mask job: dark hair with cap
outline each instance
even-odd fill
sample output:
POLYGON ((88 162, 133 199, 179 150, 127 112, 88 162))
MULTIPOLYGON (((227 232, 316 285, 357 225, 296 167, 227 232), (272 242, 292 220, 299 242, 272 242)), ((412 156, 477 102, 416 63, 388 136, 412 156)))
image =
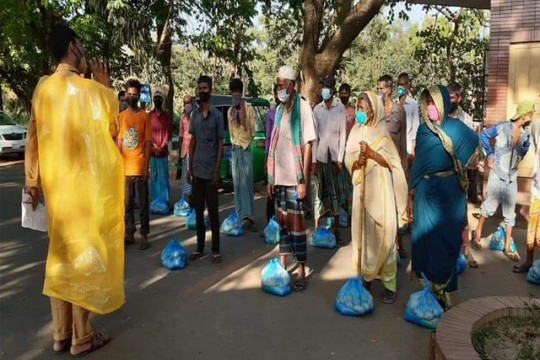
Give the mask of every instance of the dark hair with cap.
POLYGON ((390 88, 394 87, 393 86, 393 80, 391 76, 386 74, 386 75, 381 76, 377 81, 377 83, 382 82, 384 82, 385 86, 385 87, 390 88))
POLYGON ((244 86, 242 80, 238 78, 234 78, 230 81, 229 88, 230 92, 238 92, 242 93, 243 91, 244 86))
POLYGON ((448 90, 450 94, 456 94, 461 97, 462 95, 462 86, 458 83, 454 81, 447 85, 447 90, 448 90))
POLYGON ((126 89, 132 88, 136 88, 140 94, 141 88, 141 83, 136 79, 129 79, 126 84, 126 89))
POLYGON ((209 88, 212 89, 212 78, 210 76, 204 75, 202 75, 198 78, 197 83, 198 85, 202 83, 208 84, 209 88))
POLYGON ((49 40, 49 48, 55 61, 59 62, 67 55, 67 51, 70 43, 74 40, 79 38, 77 34, 67 26, 63 25, 55 27, 52 31, 49 40))
POLYGON ((345 83, 341 84, 339 88, 339 92, 340 92, 344 90, 350 93, 351 91, 351 87, 348 83, 345 83))

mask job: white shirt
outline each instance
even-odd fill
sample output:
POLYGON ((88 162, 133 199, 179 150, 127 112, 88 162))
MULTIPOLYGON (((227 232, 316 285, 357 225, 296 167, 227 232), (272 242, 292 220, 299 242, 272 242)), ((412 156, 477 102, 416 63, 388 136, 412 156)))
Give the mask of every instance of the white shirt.
POLYGON ((315 127, 317 134, 317 139, 313 144, 313 151, 312 162, 315 163, 317 162, 326 163, 330 153, 332 162, 342 162, 345 154, 347 116, 345 107, 338 98, 334 98, 332 103, 330 109, 327 108, 324 101, 316 105, 314 109, 315 127))
MULTIPOLYGON (((288 112, 284 107, 280 125, 280 129, 275 151, 275 185, 280 186, 294 186, 298 185, 295 168, 294 155, 292 143, 290 124, 290 120, 292 109, 288 112)), ((316 140, 316 135, 312 109, 306 101, 301 98, 300 103, 301 133, 301 144, 303 148, 305 144, 316 140)), ((279 106, 276 112, 276 117, 279 112, 279 106)))
MULTIPOLYGON (((407 153, 411 156, 413 149, 413 142, 415 142, 420 120, 419 115, 419 109, 418 102, 413 98, 409 95, 407 95, 404 103, 403 104, 406 113, 407 131, 407 153)), ((395 103, 400 103, 398 98, 395 103)))

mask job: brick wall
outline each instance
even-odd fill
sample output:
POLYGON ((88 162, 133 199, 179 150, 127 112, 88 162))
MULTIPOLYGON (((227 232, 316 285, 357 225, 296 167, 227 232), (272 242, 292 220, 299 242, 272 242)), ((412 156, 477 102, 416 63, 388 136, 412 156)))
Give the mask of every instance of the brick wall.
POLYGON ((536 38, 540 30, 540 0, 491 0, 490 48, 488 62, 488 82, 486 123, 489 125, 506 119, 507 107, 507 99, 509 67, 509 48, 511 43, 528 41, 536 38))

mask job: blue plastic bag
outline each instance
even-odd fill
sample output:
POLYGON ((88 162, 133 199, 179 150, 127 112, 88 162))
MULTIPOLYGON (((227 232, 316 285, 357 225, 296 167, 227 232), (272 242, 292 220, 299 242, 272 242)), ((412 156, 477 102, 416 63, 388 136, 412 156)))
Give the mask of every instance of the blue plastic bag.
POLYGON ((268 224, 265 228, 263 232, 264 232, 265 241, 267 244, 274 245, 280 242, 280 229, 279 224, 275 221, 275 217, 273 216, 270 220, 268 224))
POLYGON ((339 218, 339 226, 342 227, 347 227, 348 225, 348 214, 342 209, 340 209, 339 218))
POLYGON ((264 291, 274 295, 283 296, 289 295, 291 293, 290 284, 290 277, 289 273, 285 270, 281 263, 277 258, 272 258, 263 269, 261 273, 261 286, 264 291))
POLYGON ((414 293, 409 298, 404 315, 404 319, 409 322, 434 330, 435 330, 442 317, 444 311, 433 294, 431 292, 428 280, 422 272, 422 276, 424 284, 424 289, 414 293))
POLYGON ((222 223, 220 231, 223 234, 230 236, 239 236, 243 235, 243 230, 242 223, 235 211, 232 211, 229 215, 222 223))
POLYGON ((150 205, 150 213, 152 214, 165 215, 169 213, 169 206, 166 201, 162 200, 164 199, 157 199, 153 200, 150 205))
POLYGON ((186 266, 187 258, 188 257, 187 253, 180 243, 178 238, 172 238, 163 250, 161 255, 161 259, 162 265, 166 268, 170 270, 175 270, 182 269, 186 266))
POLYGON ((190 213, 190 209, 191 211, 189 204, 185 200, 183 196, 174 204, 174 215, 180 217, 187 217, 190 213))
POLYGON ((327 229, 323 227, 319 227, 313 234, 310 240, 311 246, 321 248, 332 249, 336 247, 336 239, 334 235, 327 229))
POLYGON ((319 227, 323 227, 327 229, 329 229, 333 228, 334 224, 334 217, 327 217, 320 220, 320 222, 319 227))
POLYGON ((362 277, 355 277, 350 279, 342 286, 337 295, 335 302, 335 309, 341 314, 347 316, 361 316, 373 312, 374 308, 373 296, 364 287, 362 281, 362 277))
MULTIPOLYGON (((186 223, 185 223, 187 228, 192 230, 196 230, 196 214, 195 209, 191 209, 186 219, 186 223)), ((205 216, 204 220, 205 226, 205 228, 209 228, 210 226, 210 222, 208 218, 208 217, 205 216)))
MULTIPOLYGON (((499 226, 498 228, 493 234, 490 241, 489 248, 492 250, 504 251, 506 232, 503 226, 499 226)), ((515 252, 516 251, 516 247, 513 238, 511 238, 511 242, 510 247, 511 252, 515 252)))
POLYGON ((464 272, 468 264, 467 260, 463 253, 460 252, 460 254, 457 260, 456 267, 456 273, 459 275, 464 272))
POLYGON ((533 261, 533 265, 529 270, 527 276, 527 281, 534 284, 539 285, 540 285, 540 259, 533 261))

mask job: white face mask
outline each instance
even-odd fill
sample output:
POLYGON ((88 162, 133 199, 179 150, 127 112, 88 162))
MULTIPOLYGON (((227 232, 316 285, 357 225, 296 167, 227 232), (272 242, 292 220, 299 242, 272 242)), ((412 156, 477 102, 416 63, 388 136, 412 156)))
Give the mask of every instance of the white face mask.
POLYGON ((288 94, 286 89, 282 89, 277 91, 277 96, 281 103, 285 103, 288 101, 290 94, 288 94))

